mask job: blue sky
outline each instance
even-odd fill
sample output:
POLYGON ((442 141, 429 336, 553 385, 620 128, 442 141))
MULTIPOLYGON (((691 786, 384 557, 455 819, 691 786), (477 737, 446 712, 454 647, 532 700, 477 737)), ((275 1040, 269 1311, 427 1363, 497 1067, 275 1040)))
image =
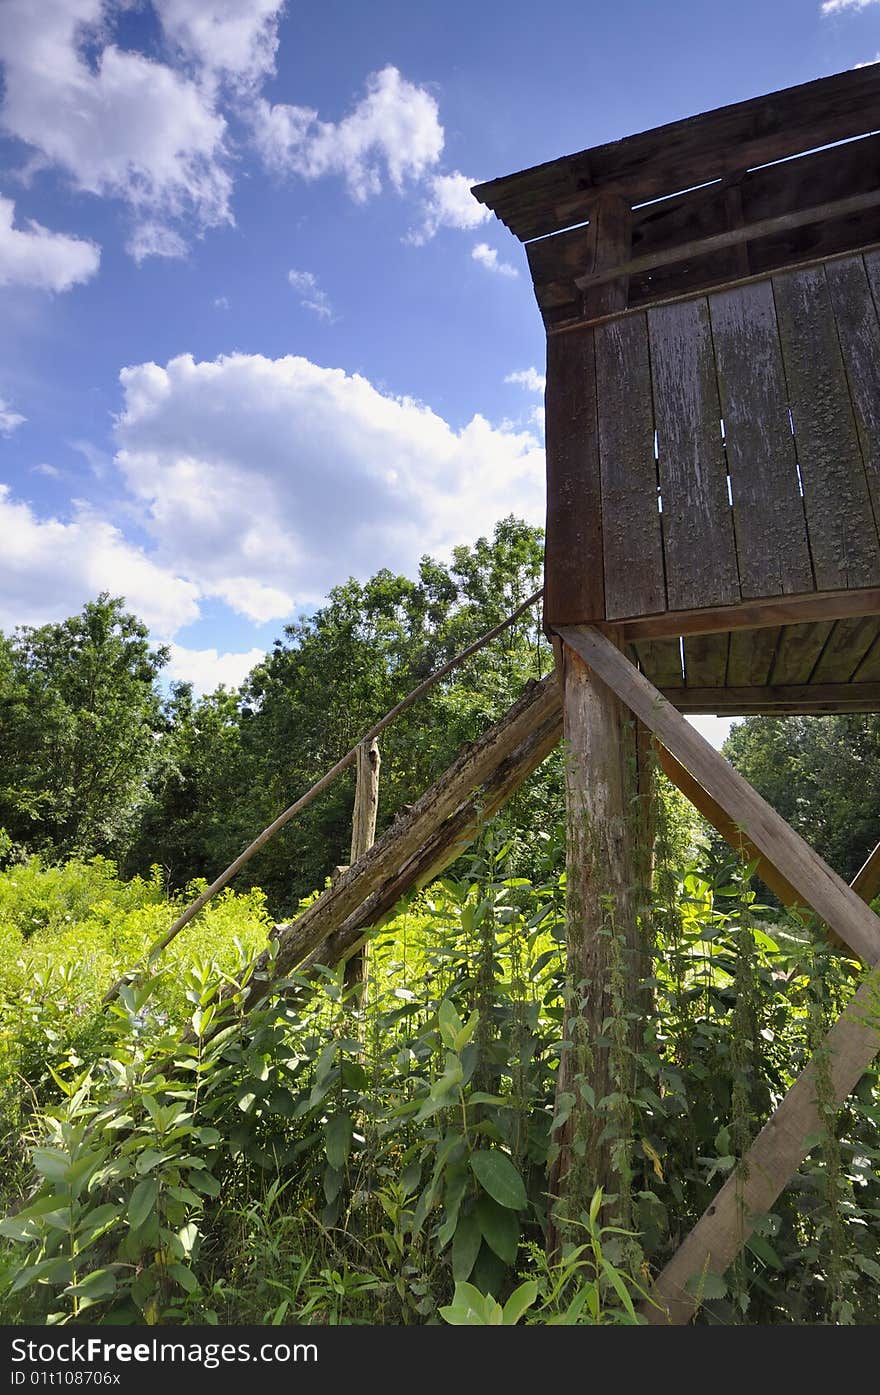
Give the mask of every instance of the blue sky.
POLYGON ((103 588, 123 595, 173 649, 172 672, 205 688, 239 679, 297 611, 316 605, 334 582, 387 567, 412 572, 420 555, 474 539, 508 511, 543 521, 541 386, 544 338, 521 246, 471 199, 467 185, 686 115, 872 61, 880 56, 880 0, 768 0, 528 4, 323 0, 0 0, 0 629, 64 617, 103 588))

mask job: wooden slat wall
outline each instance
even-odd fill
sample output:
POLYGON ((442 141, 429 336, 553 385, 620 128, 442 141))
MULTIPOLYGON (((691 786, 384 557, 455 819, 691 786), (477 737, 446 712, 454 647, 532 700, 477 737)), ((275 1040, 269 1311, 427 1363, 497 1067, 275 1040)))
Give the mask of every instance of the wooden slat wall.
POLYGON ((740 583, 744 599, 805 592, 814 588, 804 509, 799 485, 796 452, 789 419, 786 389, 771 282, 746 285, 711 297, 709 302, 731 486, 740 583))
POLYGON ((826 590, 873 585, 880 576, 880 550, 839 339, 824 266, 774 275, 773 286, 804 496, 810 542, 817 587, 826 590))
POLYGON ((665 607, 663 547, 657 493, 657 471, 654 448, 654 421, 647 321, 641 314, 598 327, 595 334, 596 381, 601 479, 606 615, 610 618, 655 612, 665 607))
MULTIPOLYGON (((880 256, 879 252, 850 257, 608 320, 575 335, 550 336, 548 351, 547 437, 548 469, 547 620, 551 625, 604 618, 620 620, 762 600, 877 586, 880 581, 880 256)), ((808 682, 832 631, 807 623, 786 625, 774 644, 770 683, 808 682)), ((765 652, 751 659, 738 641, 729 654, 736 673, 760 668, 765 652)), ((819 673, 833 661, 833 646, 819 673)))
POLYGON ((729 604, 740 598, 733 528, 728 498, 726 465, 720 427, 721 419, 707 300, 703 298, 651 309, 647 314, 659 459, 659 471, 668 609, 680 609, 729 604))

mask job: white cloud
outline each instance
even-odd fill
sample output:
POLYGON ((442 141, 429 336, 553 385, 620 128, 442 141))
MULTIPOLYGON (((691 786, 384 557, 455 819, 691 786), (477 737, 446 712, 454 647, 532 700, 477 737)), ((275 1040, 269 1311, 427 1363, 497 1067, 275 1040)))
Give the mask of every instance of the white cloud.
POLYGON ((832 15, 849 9, 857 11, 863 10, 872 4, 880 3, 880 0, 824 0, 821 6, 821 14, 826 15, 832 15))
POLYGON ((265 652, 257 647, 244 652, 229 652, 221 653, 215 648, 201 650, 193 649, 172 643, 170 647, 170 658, 165 672, 170 678, 191 683, 199 693, 210 693, 221 685, 234 689, 238 688, 254 667, 265 658, 265 652))
POLYGON ((220 310, 229 310, 230 305, 227 297, 222 295, 213 299, 213 307, 220 310))
POLYGON ((427 195, 424 205, 424 219, 422 225, 409 234, 407 240, 416 245, 421 245, 435 236, 439 228, 446 227, 467 230, 477 227, 492 217, 491 210, 476 201, 470 191, 476 180, 455 171, 450 174, 434 174, 427 179, 427 195))
POLYGON ((148 221, 137 226, 128 241, 126 250, 139 265, 146 258, 152 256, 171 258, 179 258, 186 255, 187 245, 184 239, 174 230, 160 223, 148 221))
POLYGON ((9 630, 20 624, 39 625, 68 616, 103 590, 126 596, 127 604, 161 636, 171 633, 198 617, 197 588, 170 569, 161 566, 126 540, 114 526, 82 507, 70 522, 38 518, 26 503, 13 500, 8 486, 0 485, 0 535, 5 540, 0 555, 0 629, 9 630))
POLYGON ((49 230, 33 220, 29 220, 25 229, 13 227, 15 205, 13 201, 0 196, 0 286, 21 285, 56 292, 66 291, 76 284, 86 282, 97 272, 100 260, 100 248, 90 241, 49 230))
POLYGON ((253 83, 274 72, 278 38, 277 27, 284 0, 152 0, 167 39, 185 58, 195 62, 210 72, 225 75, 239 85, 253 83))
POLYGON ((512 278, 518 276, 518 270, 510 263, 499 261, 498 252, 482 241, 473 247, 471 255, 473 259, 489 271, 503 276, 512 278))
POLYGON ((880 63, 880 52, 873 59, 867 60, 854 65, 855 69, 860 69, 880 63))
POLYGON ((28 468, 32 473, 55 479, 62 479, 62 471, 56 467, 48 463, 39 463, 28 468))
POLYGON ((13 431, 28 419, 24 416, 12 410, 11 405, 7 403, 4 399, 0 398, 0 434, 5 435, 11 435, 13 431))
POLYGON ((0 118, 5 131, 30 146, 34 153, 29 170, 53 166, 67 173, 77 190, 124 199, 141 218, 161 221, 190 217, 200 229, 232 220, 229 205, 231 181, 225 167, 225 121, 215 107, 215 88, 210 82, 193 80, 165 65, 105 41, 113 11, 100 0, 5 0, 0 35, 0 59, 4 64, 4 98, 0 118), (89 41, 94 58, 86 59, 83 44, 89 41))
POLYGON ((366 94, 339 123, 323 121, 312 108, 270 103, 261 98, 254 107, 255 137, 259 152, 268 167, 278 173, 294 173, 310 181, 333 174, 344 178, 351 195, 358 203, 381 191, 386 180, 400 192, 406 181, 420 179, 438 162, 445 142, 436 102, 429 92, 404 79, 398 69, 390 65, 368 77, 366 94))
POLYGON ((318 366, 303 358, 236 354, 201 363, 184 354, 162 367, 150 362, 122 370, 125 409, 117 421, 118 465, 140 509, 141 520, 155 542, 157 563, 174 567, 197 584, 202 595, 218 595, 239 612, 259 621, 283 617, 297 604, 315 602, 346 575, 369 576, 382 566, 412 572, 425 552, 445 552, 454 544, 490 531, 499 515, 512 511, 539 523, 543 515, 543 452, 533 432, 494 427, 479 415, 457 430, 421 402, 380 392, 364 377, 318 366))
POLYGON ((524 370, 520 370, 509 373, 504 379, 505 384, 518 385, 531 392, 543 392, 546 384, 546 377, 534 367, 530 367, 524 370))
POLYGON ((333 307, 325 291, 321 289, 316 278, 313 273, 307 271, 289 270, 288 275, 288 282, 300 297, 300 304, 321 318, 331 321, 334 317, 333 307))

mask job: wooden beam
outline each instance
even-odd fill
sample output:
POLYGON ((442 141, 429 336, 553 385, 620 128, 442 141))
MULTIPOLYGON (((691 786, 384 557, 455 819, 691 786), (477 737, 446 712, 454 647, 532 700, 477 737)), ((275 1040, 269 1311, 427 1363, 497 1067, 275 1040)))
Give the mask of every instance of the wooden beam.
MULTIPOLYGON (((612 984, 616 977, 619 1010, 632 1022, 639 1017, 643 960, 638 933, 636 884, 640 881, 634 798, 636 754, 635 725, 620 701, 570 647, 563 648, 566 823, 566 972, 563 1041, 556 1087, 557 1113, 565 1096, 575 1101, 552 1138, 554 1153, 548 1177, 547 1251, 552 1256, 589 1206, 596 1188, 613 1195, 621 1190, 606 1118, 585 1102, 590 1090, 594 1100, 603 1100, 615 1087, 611 1070, 611 1048, 605 1025, 613 1015, 612 984)), ((615 1216, 623 1224, 629 1217, 615 1216)))
MULTIPOLYGON (((378 807, 381 758, 377 738, 369 742, 363 742, 358 749, 356 768, 356 787, 353 814, 350 856, 350 865, 355 863, 374 845, 378 807)), ((365 944, 347 960, 345 970, 345 988, 353 991, 360 1006, 364 1004, 367 988, 367 959, 368 949, 365 944)))
POLYGON ((663 249, 634 258, 615 266, 597 270, 575 278, 575 286, 585 291, 620 277, 630 277, 681 261, 708 255, 714 252, 742 245, 763 237, 836 218, 843 218, 880 205, 880 189, 866 192, 750 223, 712 235, 683 242, 678 246, 663 249))
POLYGON ((752 168, 876 130, 880 125, 880 77, 869 68, 843 73, 711 111, 557 159, 477 186, 472 192, 478 200, 492 209, 522 242, 552 234, 588 219, 598 192, 612 189, 625 195, 634 204, 693 188, 742 168, 752 168))
POLYGON ((661 692, 680 712, 738 715, 753 713, 776 714, 798 712, 880 711, 880 681, 862 683, 778 685, 694 687, 690 688, 662 685, 661 692))
MULTIPOLYGON (((758 1217, 766 1214, 809 1152, 809 1140, 824 1129, 817 1098, 817 1068, 815 1055, 756 1137, 748 1151, 654 1283, 650 1300, 641 1307, 642 1314, 651 1325, 684 1325, 698 1308, 700 1281, 705 1274, 724 1275, 751 1234, 758 1217)), ((827 1064, 834 1106, 840 1107, 880 1050, 880 970, 874 969, 851 999, 819 1048, 827 1064)))
POLYGON ((251 1008, 271 991, 276 980, 293 971, 299 980, 347 960, 382 922, 393 914, 402 897, 436 879, 473 841, 485 825, 559 743, 562 733, 561 695, 554 675, 537 695, 527 723, 517 722, 517 739, 512 748, 496 746, 494 762, 482 767, 481 780, 475 785, 457 782, 460 800, 446 818, 426 820, 425 813, 433 796, 446 785, 444 776, 420 802, 420 814, 415 809, 398 821, 348 875, 358 893, 352 904, 326 892, 315 905, 319 911, 303 924, 303 917, 282 929, 282 954, 273 960, 266 954, 261 955, 249 983, 247 1007, 251 1008), (381 844, 397 855, 378 856, 381 844))
POLYGON ((559 627, 561 637, 644 723, 719 805, 763 856, 775 866, 796 893, 799 903, 811 908, 868 965, 880 964, 880 920, 836 873, 802 839, 728 762, 720 755, 607 638, 592 626, 559 627))
POLYGON ((736 629, 753 628, 860 616, 880 613, 880 587, 869 587, 845 590, 805 593, 800 596, 776 597, 738 602, 732 605, 663 612, 648 616, 624 618, 620 621, 625 642, 637 642, 641 639, 686 636, 690 634, 716 633, 736 629))
MULTIPOLYGON (((559 690, 555 672, 539 683, 532 683, 503 717, 459 757, 430 789, 374 843, 372 847, 292 923, 278 929, 272 970, 276 978, 296 968, 323 941, 356 914, 371 896, 395 878, 398 873, 461 807, 473 799, 473 793, 495 774, 502 762, 549 718, 558 732, 561 725, 559 690)), ((267 987, 256 982, 252 992, 260 997, 267 987)), ((261 972, 269 958, 260 961, 261 972)))
POLYGON ((716 829, 743 861, 756 864, 756 873, 786 906, 797 905, 800 899, 792 886, 768 859, 764 857, 717 801, 710 796, 679 761, 661 744, 661 743, 656 742, 657 759, 664 773, 708 822, 716 829))

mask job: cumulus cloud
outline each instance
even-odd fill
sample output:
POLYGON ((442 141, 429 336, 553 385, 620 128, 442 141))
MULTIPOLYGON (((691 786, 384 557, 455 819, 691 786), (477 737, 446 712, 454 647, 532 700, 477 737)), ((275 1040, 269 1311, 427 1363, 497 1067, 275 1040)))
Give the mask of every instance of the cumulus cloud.
POLYGON ((63 618, 104 590, 125 596, 129 607, 145 619, 159 637, 170 634, 198 617, 198 589, 174 571, 158 564, 126 539, 116 527, 81 507, 71 521, 38 518, 28 504, 13 499, 8 486, 0 485, 0 534, 5 542, 0 554, 0 629, 9 630, 20 624, 41 624, 63 618))
POLYGON ((546 377, 534 367, 530 367, 524 370, 520 370, 509 373, 504 379, 505 384, 518 385, 531 392, 543 392, 546 384, 546 377))
POLYGON ((124 410, 117 421, 118 463, 163 565, 176 567, 206 595, 218 595, 239 612, 261 622, 288 614, 295 604, 317 602, 333 584, 350 574, 366 577, 382 566, 411 572, 426 551, 443 553, 456 543, 490 531, 500 514, 513 511, 539 523, 543 514, 543 452, 533 432, 493 426, 479 414, 458 430, 421 402, 380 392, 364 377, 318 366, 304 358, 236 354, 201 363, 184 354, 164 366, 146 362, 123 370, 124 410))
POLYGON ((285 0, 153 0, 166 39, 184 57, 212 73, 224 75, 238 85, 249 85, 274 72, 278 38, 278 23, 285 0))
POLYGON ((332 174, 343 178, 352 197, 359 203, 380 192, 387 180, 399 192, 407 180, 418 180, 438 162, 445 142, 436 101, 430 93, 405 79, 396 67, 390 65, 367 77, 366 94, 340 122, 323 121, 314 109, 282 103, 271 105, 261 97, 254 108, 255 142, 266 165, 278 174, 292 173, 311 181, 332 174))
POLYGON ((3 130, 32 148, 30 171, 53 166, 66 173, 77 190, 123 199, 144 220, 161 222, 189 216, 201 228, 230 221, 231 180, 225 167, 225 121, 215 106, 215 88, 134 51, 122 50, 106 38, 111 10, 100 0, 5 0, 0 35, 0 58, 4 65, 4 98, 0 114, 3 130))
POLYGON ((420 245, 433 238, 441 227, 470 230, 492 218, 491 210, 476 201, 470 191, 476 180, 455 171, 450 174, 434 174, 427 179, 423 222, 420 226, 409 233, 407 240, 416 245, 420 245))
POLYGON ((518 271, 512 264, 500 261, 497 250, 492 248, 486 243, 480 242, 473 247, 471 255, 473 260, 491 272, 507 277, 513 278, 518 276, 518 271))
POLYGON ((330 320, 334 318, 333 307, 325 291, 320 287, 317 279, 312 272, 293 270, 288 271, 288 282, 298 295, 302 306, 323 319, 330 320))
POLYGON ((826 15, 832 15, 847 10, 860 11, 873 4, 880 3, 880 0, 824 0, 821 6, 821 14, 826 15))
POLYGON ((170 647, 170 657, 165 672, 170 678, 191 683, 199 693, 211 692, 221 685, 234 689, 238 688, 254 667, 266 657, 264 651, 256 647, 244 652, 220 652, 215 648, 199 650, 172 643, 170 647))
POLYGON ((0 397, 0 434, 8 436, 19 426, 27 420, 24 416, 12 410, 12 406, 0 397))
POLYGON ((48 291, 64 292, 76 284, 87 282, 97 271, 100 261, 100 248, 92 242, 65 234, 53 232, 33 220, 28 220, 25 228, 14 228, 15 205, 12 200, 0 196, 0 286, 26 286, 48 291))

